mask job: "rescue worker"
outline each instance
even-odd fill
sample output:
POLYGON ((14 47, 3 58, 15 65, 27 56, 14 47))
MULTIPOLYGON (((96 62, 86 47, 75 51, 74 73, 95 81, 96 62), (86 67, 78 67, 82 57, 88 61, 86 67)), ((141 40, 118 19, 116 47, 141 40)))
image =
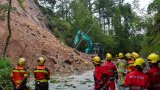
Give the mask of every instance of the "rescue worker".
POLYGON ((138 53, 134 52, 133 53, 132 51, 131 56, 134 61, 138 58, 140 57, 138 53))
POLYGON ((16 67, 11 71, 11 80, 14 86, 14 90, 28 90, 28 89, 26 85, 28 76, 28 72, 26 68, 24 67, 26 63, 26 62, 25 58, 20 58, 18 62, 16 67))
POLYGON ((92 59, 92 60, 95 67, 94 76, 94 83, 95 85, 94 90, 110 90, 106 88, 108 87, 105 85, 105 82, 107 82, 109 78, 109 76, 106 70, 101 66, 100 65, 100 61, 101 63, 100 57, 96 56, 92 59))
POLYGON ((36 67, 34 71, 34 75, 36 80, 35 79, 36 83, 35 90, 48 90, 49 88, 48 80, 50 79, 50 70, 44 65, 46 61, 43 57, 41 57, 36 61, 38 62, 38 66, 36 67))
POLYGON ((130 53, 126 53, 125 57, 126 55, 127 67, 126 65, 127 73, 127 74, 134 70, 135 69, 134 65, 133 67, 134 59, 132 59, 132 55, 130 53))
POLYGON ((141 58, 137 58, 139 59, 136 59, 133 65, 134 65, 136 69, 128 74, 125 79, 125 82, 126 90, 147 90, 150 84, 150 81, 148 76, 142 72, 142 71, 145 66, 145 61, 141 58))
POLYGON ((133 71, 134 71, 135 68, 133 64, 136 59, 139 58, 139 54, 135 52, 132 52, 131 55, 131 59, 128 63, 127 68, 127 74, 133 71))
POLYGON ((117 83, 118 78, 117 69, 113 62, 111 62, 112 57, 113 56, 109 53, 106 54, 106 60, 108 61, 104 62, 103 66, 105 69, 109 74, 109 82, 106 83, 106 85, 109 85, 108 90, 110 87, 110 90, 115 90, 115 81, 117 83))
POLYGON ((119 90, 124 90, 125 89, 124 85, 124 81, 126 73, 126 69, 127 61, 125 60, 124 59, 123 53, 119 53, 118 55, 119 59, 117 64, 118 74, 118 84, 117 82, 119 90))
POLYGON ((131 58, 131 54, 130 53, 126 53, 125 57, 126 56, 127 63, 129 64, 133 64, 134 62, 133 58, 132 60, 131 58))
POLYGON ((116 54, 115 58, 115 62, 119 61, 118 60, 118 56, 116 54))
POLYGON ((150 66, 150 70, 147 72, 148 77, 149 75, 150 81, 150 86, 148 90, 160 90, 160 68, 158 67, 158 63, 157 63, 159 60, 159 55, 158 55, 154 53, 153 53, 149 55, 147 60, 148 60, 150 66))

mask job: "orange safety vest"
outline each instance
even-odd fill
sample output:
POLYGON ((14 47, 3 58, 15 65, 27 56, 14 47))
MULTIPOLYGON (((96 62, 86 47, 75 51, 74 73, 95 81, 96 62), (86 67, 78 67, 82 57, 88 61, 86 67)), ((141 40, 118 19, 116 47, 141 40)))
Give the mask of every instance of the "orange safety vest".
POLYGON ((135 71, 135 66, 133 65, 134 61, 135 60, 129 59, 128 62, 128 64, 126 68, 127 70, 127 74, 133 71, 134 69, 135 71))
POLYGON ((28 76, 28 71, 23 68, 25 67, 21 66, 16 66, 16 68, 12 70, 11 74, 11 78, 15 85, 20 85, 24 79, 25 78, 29 77, 28 76))
POLYGON ((48 70, 49 69, 44 66, 37 66, 35 70, 34 69, 34 73, 36 81, 43 82, 48 82, 48 81, 50 77, 50 71, 48 70))

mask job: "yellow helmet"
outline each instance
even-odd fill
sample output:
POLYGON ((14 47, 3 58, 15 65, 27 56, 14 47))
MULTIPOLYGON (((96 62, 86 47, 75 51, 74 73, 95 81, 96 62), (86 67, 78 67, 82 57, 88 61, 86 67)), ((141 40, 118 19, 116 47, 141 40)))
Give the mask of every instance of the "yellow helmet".
POLYGON ((112 58, 112 55, 109 53, 106 54, 106 59, 109 60, 113 59, 112 58))
POLYGON ((138 65, 142 68, 144 68, 145 64, 145 61, 141 58, 137 58, 134 63, 133 65, 136 66, 138 65))
POLYGON ((38 57, 40 58, 36 61, 38 61, 38 65, 44 65, 44 64, 46 60, 42 57, 38 57))
POLYGON ((126 55, 125 55, 128 59, 131 58, 131 54, 130 53, 126 53, 126 55))
POLYGON ((148 59, 147 60, 152 63, 157 63, 159 60, 159 55, 155 54, 156 53, 151 53, 148 57, 148 59))
POLYGON ((118 56, 119 58, 123 58, 123 53, 119 53, 118 56))
POLYGON ((139 54, 135 52, 132 52, 131 56, 135 59, 139 58, 139 54))
POLYGON ((95 56, 92 60, 94 64, 98 65, 98 63, 99 65, 101 60, 99 56, 95 56))
POLYGON ((23 66, 24 66, 26 62, 25 59, 26 58, 20 58, 18 62, 18 65, 23 66))

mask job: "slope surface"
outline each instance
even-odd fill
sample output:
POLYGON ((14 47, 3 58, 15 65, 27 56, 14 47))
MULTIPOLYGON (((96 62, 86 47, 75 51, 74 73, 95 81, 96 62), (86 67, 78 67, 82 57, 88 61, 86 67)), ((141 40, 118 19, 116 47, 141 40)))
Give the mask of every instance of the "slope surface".
MULTIPOLYGON (((88 69, 92 69, 93 67, 91 63, 90 64, 91 58, 92 57, 88 55, 77 51, 67 46, 60 41, 53 35, 49 32, 45 26, 45 19, 44 19, 42 14, 38 8, 35 4, 34 0, 25 0, 23 4, 24 9, 22 9, 19 5, 17 1, 18 0, 12 0, 12 4, 16 9, 12 12, 11 17, 11 22, 12 36, 10 41, 7 55, 13 60, 13 62, 14 66, 17 62, 17 59, 22 56, 22 57, 26 58, 27 62, 27 64, 32 70, 36 65, 36 61, 38 57, 43 56, 47 60, 46 65, 47 66, 51 69, 52 73, 61 73, 59 74, 68 73, 77 73, 82 72, 88 69), (89 65, 88 66, 83 62, 88 61, 89 61, 89 65)), ((0 21, 0 55, 2 55, 8 30, 6 21, 0 21)), ((3 0, 0 0, 0 3, 4 3, 7 1, 3 0)))

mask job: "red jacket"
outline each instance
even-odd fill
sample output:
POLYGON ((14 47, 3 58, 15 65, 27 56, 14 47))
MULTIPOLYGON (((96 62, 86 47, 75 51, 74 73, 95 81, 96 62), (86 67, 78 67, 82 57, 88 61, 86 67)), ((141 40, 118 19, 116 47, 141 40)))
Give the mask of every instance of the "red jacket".
POLYGON ((115 76, 115 71, 117 71, 117 69, 114 63, 110 61, 111 62, 108 61, 106 62, 105 62, 103 66, 104 66, 105 70, 108 72, 110 77, 114 77, 114 75, 117 79, 117 76, 115 76))
POLYGON ((26 80, 28 76, 28 71, 23 68, 25 67, 21 66, 16 66, 16 68, 12 70, 11 75, 11 79, 14 85, 18 85, 25 84, 26 80))
POLYGON ((150 86, 148 90, 160 90, 160 68, 155 66, 151 68, 147 73, 148 77, 149 75, 150 81, 150 86))
POLYGON ((149 87, 150 83, 149 77, 145 74, 142 72, 138 70, 136 70, 131 72, 126 76, 125 81, 125 85, 126 87, 130 87, 130 90, 138 90, 147 89, 149 87))
POLYGON ((99 90, 104 86, 106 81, 108 81, 108 74, 104 68, 100 66, 95 66, 94 77, 95 82, 95 86, 94 90, 99 90))

